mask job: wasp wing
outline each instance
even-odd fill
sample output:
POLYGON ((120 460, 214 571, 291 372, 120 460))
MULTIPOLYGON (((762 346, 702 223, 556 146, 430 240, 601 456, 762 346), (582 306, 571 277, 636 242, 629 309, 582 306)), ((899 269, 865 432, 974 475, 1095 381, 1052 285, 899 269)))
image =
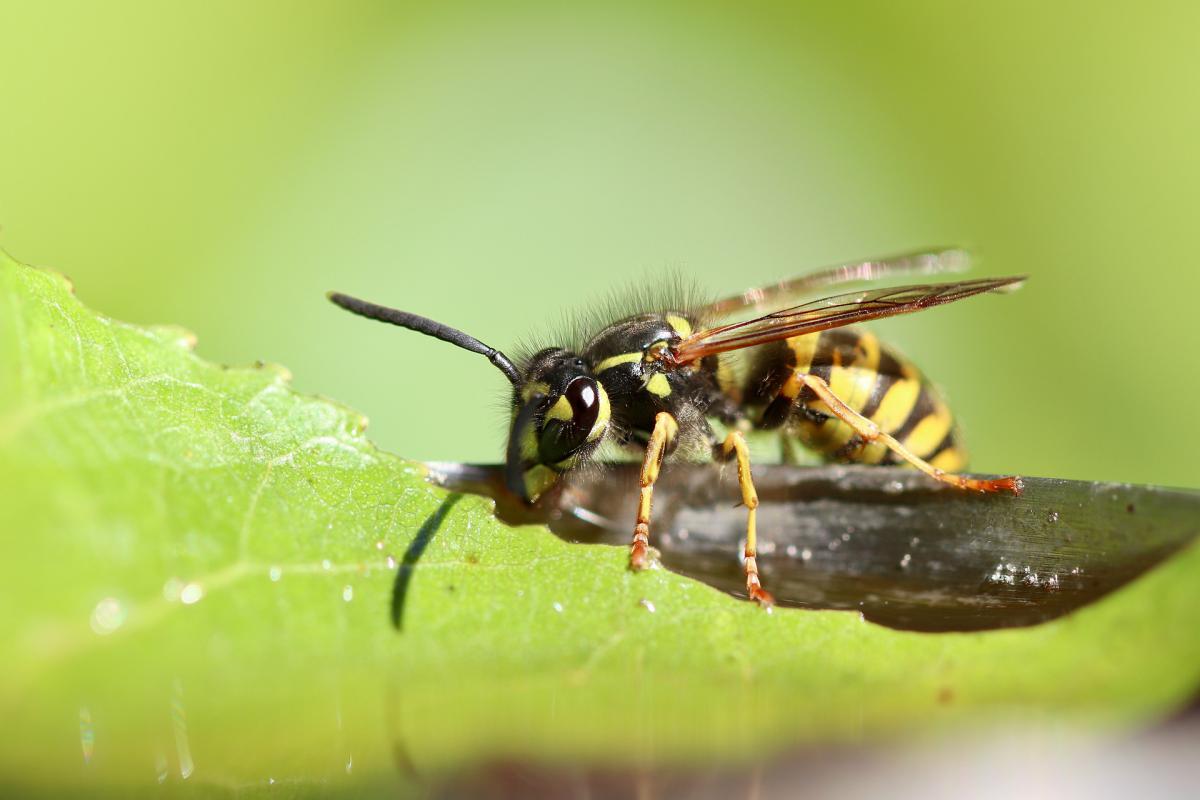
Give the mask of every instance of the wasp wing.
POLYGON ((757 318, 702 330, 683 340, 671 352, 675 363, 684 364, 712 355, 875 319, 909 313, 952 302, 990 291, 1013 291, 1026 279, 1020 276, 991 279, 980 279, 949 283, 916 285, 852 292, 823 298, 770 313, 757 318))
POLYGON ((903 276, 924 275, 965 271, 969 266, 969 254, 962 249, 943 249, 903 253, 879 259, 850 262, 824 268, 792 279, 753 289, 717 301, 699 311, 702 319, 719 319, 749 309, 760 311, 770 308, 777 308, 813 294, 815 290, 842 287, 849 284, 903 276))

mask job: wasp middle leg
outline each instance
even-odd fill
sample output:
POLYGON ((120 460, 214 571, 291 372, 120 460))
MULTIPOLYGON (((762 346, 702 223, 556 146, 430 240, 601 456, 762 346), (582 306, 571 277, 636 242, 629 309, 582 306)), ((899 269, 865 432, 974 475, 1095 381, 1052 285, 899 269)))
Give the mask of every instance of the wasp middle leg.
POLYGON ((643 569, 647 566, 649 539, 649 527, 654 485, 658 477, 667 448, 678 434, 679 424, 672 415, 666 412, 660 412, 656 415, 654 426, 646 447, 640 474, 640 493, 635 526, 630 553, 630 568, 636 571, 643 569))
POLYGON ((720 453, 725 459, 732 455, 736 458, 739 484, 742 496, 742 502, 747 510, 747 531, 744 552, 744 565, 748 596, 764 607, 768 608, 775 604, 773 596, 762 587, 756 560, 756 518, 759 501, 753 482, 748 448, 743 434, 738 430, 732 430, 727 435, 720 448, 720 453))

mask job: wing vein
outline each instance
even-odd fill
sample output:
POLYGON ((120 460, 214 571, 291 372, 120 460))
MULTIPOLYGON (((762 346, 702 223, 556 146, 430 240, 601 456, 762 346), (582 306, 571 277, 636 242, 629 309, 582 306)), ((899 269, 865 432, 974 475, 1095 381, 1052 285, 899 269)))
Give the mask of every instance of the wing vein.
POLYGON ((753 319, 722 325, 697 332, 677 345, 672 354, 672 360, 679 364, 685 364, 712 355, 880 318, 915 312, 987 292, 1015 290, 1026 279, 1022 276, 1000 278, 980 279, 938 284, 924 284, 885 288, 833 295, 775 311, 753 319))

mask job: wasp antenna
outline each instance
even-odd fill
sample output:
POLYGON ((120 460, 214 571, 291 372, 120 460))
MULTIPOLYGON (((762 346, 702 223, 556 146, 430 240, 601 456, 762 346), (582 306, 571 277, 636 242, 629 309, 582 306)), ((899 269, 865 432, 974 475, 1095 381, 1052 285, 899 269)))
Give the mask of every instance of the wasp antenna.
POLYGON ((469 351, 483 355, 504 374, 513 385, 519 388, 522 383, 521 375, 509 358, 500 351, 459 330, 419 315, 375 304, 337 292, 326 293, 329 300, 340 307, 357 315, 406 328, 444 341, 469 351))
POLYGON ((525 476, 521 451, 525 429, 532 423, 545 396, 536 392, 518 411, 511 430, 506 454, 505 483, 511 493, 528 501, 533 500, 525 483, 525 476))

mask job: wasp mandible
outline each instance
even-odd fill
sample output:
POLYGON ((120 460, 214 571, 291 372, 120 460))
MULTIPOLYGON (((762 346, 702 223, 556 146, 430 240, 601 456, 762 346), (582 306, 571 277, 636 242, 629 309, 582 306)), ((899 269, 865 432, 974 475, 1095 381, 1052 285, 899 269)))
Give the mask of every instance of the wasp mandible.
POLYGON ((666 457, 736 461, 742 503, 747 511, 744 568, 748 596, 768 608, 775 601, 762 585, 757 564, 756 495, 745 433, 754 428, 779 431, 784 448, 798 443, 832 460, 871 464, 908 463, 938 481, 970 491, 1021 493, 1019 477, 983 479, 959 475, 967 460, 952 415, 937 390, 912 363, 868 331, 847 325, 919 311, 979 294, 1017 289, 1024 276, 858 290, 796 303, 816 292, 868 280, 960 270, 966 262, 962 250, 943 250, 840 265, 710 303, 687 302, 683 297, 643 300, 584 328, 573 340, 513 359, 459 330, 421 316, 331 292, 328 299, 354 314, 412 329, 485 356, 512 384, 512 415, 506 455, 506 482, 510 490, 530 504, 570 472, 588 464, 602 444, 609 441, 641 451, 640 492, 630 552, 631 569, 647 567, 654 485, 666 457), (728 432, 721 438, 713 430, 714 421, 728 432))

